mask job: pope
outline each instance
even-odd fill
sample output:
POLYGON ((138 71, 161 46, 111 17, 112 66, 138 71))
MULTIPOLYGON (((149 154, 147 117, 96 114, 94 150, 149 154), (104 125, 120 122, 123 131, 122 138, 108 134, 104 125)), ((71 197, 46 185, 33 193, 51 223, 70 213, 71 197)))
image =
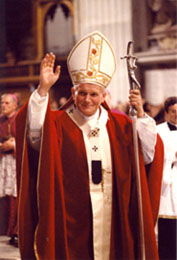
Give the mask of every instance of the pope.
MULTIPOLYGON (((70 100, 58 111, 51 111, 48 92, 60 75, 60 65, 54 70, 55 57, 54 53, 48 53, 41 62, 39 86, 32 94, 29 100, 20 111, 17 118, 18 131, 17 144, 18 193, 19 211, 18 220, 21 259, 38 259, 42 260, 55 259, 89 260, 128 259, 140 259, 139 222, 138 214, 135 158, 133 144, 132 122, 130 118, 122 113, 115 113, 111 112, 105 101, 106 89, 110 83, 116 68, 116 59, 111 44, 105 36, 97 31, 84 36, 72 49, 67 60, 68 69, 73 83, 70 100)), ((157 135, 155 121, 144 113, 140 91, 136 89, 130 91, 129 103, 137 109, 137 129, 139 141, 139 154, 142 195, 146 259, 159 259, 154 231, 158 211, 160 195, 163 159, 163 147, 160 137, 157 135)))

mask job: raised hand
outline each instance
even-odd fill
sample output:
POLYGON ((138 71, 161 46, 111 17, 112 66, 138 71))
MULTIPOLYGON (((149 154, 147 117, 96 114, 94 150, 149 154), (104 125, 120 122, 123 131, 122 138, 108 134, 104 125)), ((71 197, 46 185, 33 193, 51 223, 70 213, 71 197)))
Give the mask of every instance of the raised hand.
POLYGON ((45 96, 48 92, 50 89, 54 84, 56 82, 60 75, 60 71, 61 67, 59 66, 56 67, 55 72, 54 70, 55 56, 53 53, 49 53, 48 55, 47 53, 41 63, 40 68, 40 83, 38 87, 38 92, 40 95, 41 96, 45 96))

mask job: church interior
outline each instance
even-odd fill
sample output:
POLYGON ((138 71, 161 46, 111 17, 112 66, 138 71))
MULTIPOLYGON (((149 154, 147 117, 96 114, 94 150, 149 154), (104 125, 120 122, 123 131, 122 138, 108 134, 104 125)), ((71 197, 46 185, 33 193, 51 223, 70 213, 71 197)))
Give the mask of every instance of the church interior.
POLYGON ((56 105, 61 97, 69 98, 72 85, 68 72, 66 62, 67 56, 72 47, 82 36, 95 30, 102 32, 110 41, 116 53, 117 61, 117 69, 112 82, 109 88, 112 98, 112 105, 115 106, 119 103, 125 103, 127 99, 129 87, 126 64, 126 61, 120 58, 126 55, 128 41, 133 41, 134 54, 137 58, 137 66, 136 75, 141 85, 142 90, 142 94, 146 101, 152 105, 159 106, 168 95, 172 95, 176 93, 176 83, 177 77, 176 68, 177 48, 176 31, 177 33, 176 16, 176 1, 138 0, 133 0, 119 1, 113 0, 109 1, 81 0, 29 0, 19 1, 1 0, 0 17, 1 34, 0 51, 0 93, 8 92, 15 93, 19 96, 20 105, 23 105, 25 101, 37 86, 39 81, 39 71, 40 63, 45 54, 52 51, 57 56, 56 65, 60 63, 62 71, 60 78, 52 89, 51 96, 51 101, 56 105))

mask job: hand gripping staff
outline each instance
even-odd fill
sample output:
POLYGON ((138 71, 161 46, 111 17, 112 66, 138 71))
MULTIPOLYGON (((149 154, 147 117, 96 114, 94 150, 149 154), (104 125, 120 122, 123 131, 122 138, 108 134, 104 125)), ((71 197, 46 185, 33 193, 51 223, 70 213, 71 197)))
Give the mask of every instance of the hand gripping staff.
MULTIPOLYGON (((145 251, 144 230, 143 212, 142 203, 142 197, 141 184, 141 180, 139 162, 138 143, 137 130, 136 125, 137 117, 137 113, 136 108, 132 106, 129 110, 129 114, 132 120, 133 134, 134 149, 135 157, 136 173, 137 191, 138 199, 139 219, 139 243, 141 255, 141 259, 143 260, 147 259, 145 257, 145 251)), ((135 76, 135 71, 137 67, 136 64, 137 58, 131 54, 133 42, 129 41, 127 47, 127 55, 121 58, 122 59, 126 58, 127 64, 128 77, 129 79, 130 89, 134 89, 136 88, 140 89, 141 87, 135 76)))

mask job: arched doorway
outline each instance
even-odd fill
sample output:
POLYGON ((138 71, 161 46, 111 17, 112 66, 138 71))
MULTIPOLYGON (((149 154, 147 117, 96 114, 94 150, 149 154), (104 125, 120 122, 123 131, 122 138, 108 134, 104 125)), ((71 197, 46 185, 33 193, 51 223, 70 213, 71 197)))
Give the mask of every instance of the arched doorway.
POLYGON ((46 52, 54 52, 57 57, 66 56, 67 56, 73 45, 73 30, 72 23, 73 25, 72 17, 71 13, 67 6, 63 4, 57 4, 59 5, 54 5, 51 7, 46 15, 45 20, 45 46, 46 52))
POLYGON ((68 72, 67 65, 66 60, 67 62, 67 56, 74 44, 73 33, 73 6, 70 1, 61 1, 57 4, 56 1, 52 1, 46 5, 43 11, 43 44, 44 54, 48 52, 53 52, 56 56, 56 65, 61 65, 61 71, 60 78, 52 88, 50 94, 51 103, 53 104, 59 103, 59 98, 64 97, 69 98, 70 94, 70 90, 72 86, 72 83, 68 72))

